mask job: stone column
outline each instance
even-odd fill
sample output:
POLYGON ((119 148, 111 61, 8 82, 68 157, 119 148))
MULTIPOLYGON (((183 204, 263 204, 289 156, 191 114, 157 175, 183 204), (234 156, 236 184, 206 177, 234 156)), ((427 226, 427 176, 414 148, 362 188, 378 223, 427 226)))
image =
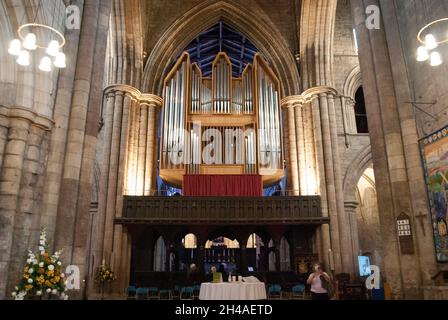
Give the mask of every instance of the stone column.
POLYGON ((293 106, 295 115, 296 138, 297 146, 297 163, 299 175, 299 185, 300 195, 308 195, 308 184, 306 172, 306 154, 305 147, 304 128, 302 112, 303 104, 299 102, 295 102, 293 106))
POLYGON ((324 162, 322 164, 324 168, 325 179, 322 186, 325 186, 326 190, 328 209, 329 216, 331 221, 330 224, 331 248, 334 253, 335 268, 336 272, 342 271, 342 262, 339 230, 338 208, 336 196, 335 183, 335 178, 333 152, 331 134, 328 99, 326 93, 321 93, 319 96, 319 102, 321 130, 323 157, 324 162))
POLYGON ((20 189, 14 226, 14 234, 11 252, 9 272, 10 277, 8 293, 13 291, 19 280, 25 261, 24 256, 29 248, 37 248, 37 239, 39 239, 40 229, 40 216, 42 201, 42 192, 44 184, 48 146, 49 130, 31 124, 27 141, 24 157, 22 177, 20 181, 20 189))
MULTIPOLYGON (((102 253, 101 259, 97 259, 98 263, 103 259, 107 259, 109 264, 113 266, 118 278, 123 279, 128 279, 130 256, 129 248, 130 240, 126 230, 120 225, 115 225, 115 219, 121 217, 123 208, 123 195, 144 195, 150 193, 152 181, 155 175, 154 156, 156 143, 155 134, 157 130, 155 115, 156 110, 161 107, 163 101, 159 97, 148 94, 142 94, 135 88, 125 85, 112 85, 105 89, 106 107, 104 111, 105 123, 104 131, 103 164, 99 202, 99 214, 96 222, 99 233, 103 238, 97 239, 96 249, 102 253)), ((121 292, 128 283, 122 280, 114 284, 113 289, 115 293, 121 292)))
MULTIPOLYGON (((311 109, 313 126, 315 145, 315 154, 317 181, 317 191, 320 192, 321 199, 322 213, 323 217, 329 217, 329 209, 326 184, 326 173, 323 146, 322 129, 319 104, 317 97, 314 97, 314 99, 311 103, 311 109)), ((330 224, 323 224, 317 231, 316 236, 319 237, 316 242, 317 243, 320 256, 325 265, 329 265, 328 252, 332 247, 331 241, 333 239, 330 235, 330 224)))
POLYGON ((424 197, 425 191, 422 166, 418 149, 418 135, 415 123, 415 114, 407 101, 413 101, 407 75, 406 54, 400 34, 394 2, 373 0, 369 1, 352 0, 351 5, 360 46, 359 57, 362 73, 371 140, 377 190, 381 230, 384 246, 384 261, 385 269, 383 273, 396 298, 418 299, 422 297, 421 285, 432 283, 431 276, 437 272, 437 265, 434 258, 434 248, 429 230, 431 226, 429 218, 422 228, 414 227, 414 244, 415 254, 411 255, 401 254, 396 225, 397 218, 403 211, 412 217, 419 212, 428 212, 427 202, 424 197), (381 28, 377 30, 369 30, 366 26, 366 5, 374 5, 381 8, 381 28))
POLYGON ((341 164, 339 152, 338 134, 337 129, 336 116, 334 98, 334 94, 330 93, 327 95, 328 105, 328 114, 330 125, 331 142, 333 159, 334 181, 335 192, 337 204, 338 223, 339 229, 342 269, 344 272, 351 273, 353 272, 353 267, 352 263, 353 259, 353 253, 351 249, 351 242, 349 224, 349 220, 346 214, 344 206, 344 193, 342 180, 343 178, 343 174, 341 168, 341 164))
POLYGON ((288 152, 289 159, 287 159, 288 175, 289 179, 291 179, 291 183, 289 183, 289 187, 293 189, 291 190, 294 195, 299 195, 300 191, 299 174, 298 168, 297 149, 297 143, 295 121, 294 107, 291 101, 293 99, 283 99, 282 102, 282 106, 286 115, 287 121, 287 137, 289 149, 289 154, 288 152))
POLYGON ((345 211, 346 215, 349 219, 350 232, 351 236, 351 242, 352 250, 351 248, 352 256, 352 260, 353 268, 352 266, 353 275, 355 276, 357 275, 358 265, 357 257, 360 252, 359 237, 359 232, 357 224, 357 210, 359 206, 358 202, 354 200, 345 200, 345 211))
POLYGON ((0 178, 0 215, 2 222, 0 225, 0 273, 1 277, 0 284, 0 299, 7 299, 6 290, 9 274, 9 267, 13 242, 14 226, 16 216, 18 199, 23 169, 24 158, 30 126, 30 121, 25 119, 15 118, 9 120, 9 125, 8 136, 3 157, 3 165, 0 178))

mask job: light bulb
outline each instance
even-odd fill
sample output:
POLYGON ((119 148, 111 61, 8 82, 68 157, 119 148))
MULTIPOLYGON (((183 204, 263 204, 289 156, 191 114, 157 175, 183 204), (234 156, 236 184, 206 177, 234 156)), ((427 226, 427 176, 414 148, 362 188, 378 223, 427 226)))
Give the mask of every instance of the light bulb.
POLYGON ((47 54, 53 57, 56 57, 58 55, 59 51, 59 42, 56 40, 52 40, 49 44, 47 50, 46 49, 47 54))
POLYGON ((66 55, 62 52, 60 52, 56 57, 55 62, 54 60, 54 65, 58 68, 66 68, 66 55))
POLYGON ((40 70, 46 72, 50 72, 52 70, 51 65, 51 60, 48 56, 44 56, 41 60, 39 67, 40 70))
POLYGON ((425 45, 427 50, 432 50, 436 48, 437 48, 438 44, 436 39, 433 34, 429 34, 425 36, 425 45))
POLYGON ((37 49, 37 45, 36 42, 37 42, 36 35, 32 33, 28 33, 25 38, 24 42, 23 43, 23 47, 29 50, 35 50, 37 49))
POLYGON ((422 46, 420 46, 417 51, 417 61, 422 62, 428 60, 430 56, 426 48, 422 46))
POLYGON ((430 65, 434 67, 441 65, 443 63, 442 60, 441 55, 437 52, 432 52, 431 54, 431 58, 430 65))
POLYGON ((11 41, 10 46, 8 51, 10 55, 19 56, 20 52, 21 54, 22 48, 21 42, 19 39, 15 39, 11 41))
POLYGON ((19 55, 16 61, 19 65, 24 66, 29 66, 30 64, 30 55, 28 51, 24 50, 22 50, 19 55))

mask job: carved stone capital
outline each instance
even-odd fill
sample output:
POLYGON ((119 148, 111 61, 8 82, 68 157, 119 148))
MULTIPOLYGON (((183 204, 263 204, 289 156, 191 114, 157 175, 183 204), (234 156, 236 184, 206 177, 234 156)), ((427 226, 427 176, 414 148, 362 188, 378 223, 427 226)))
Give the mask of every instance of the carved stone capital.
POLYGON ((136 88, 128 85, 122 84, 114 84, 109 86, 104 89, 104 94, 108 96, 112 94, 119 94, 127 96, 136 101, 141 105, 145 105, 153 107, 158 108, 162 107, 163 103, 163 99, 156 95, 151 94, 143 93, 136 88))
POLYGON ((22 119, 30 122, 30 124, 43 130, 47 131, 51 131, 55 123, 53 120, 45 116, 40 115, 31 110, 27 108, 17 106, 11 107, 0 106, 0 126, 8 126, 9 120, 12 119, 22 119))

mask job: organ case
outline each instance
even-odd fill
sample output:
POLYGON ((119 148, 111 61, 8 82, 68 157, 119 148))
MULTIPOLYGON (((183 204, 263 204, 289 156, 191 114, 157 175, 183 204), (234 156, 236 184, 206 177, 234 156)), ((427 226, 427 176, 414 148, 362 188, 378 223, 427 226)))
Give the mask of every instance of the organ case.
POLYGON ((213 61, 211 77, 203 77, 200 67, 195 63, 191 63, 189 55, 185 52, 180 57, 164 81, 164 105, 163 109, 159 169, 161 178, 170 185, 181 187, 184 174, 261 174, 265 186, 273 185, 284 177, 284 165, 282 121, 282 112, 280 106, 280 90, 279 81, 267 63, 259 53, 255 55, 253 63, 247 65, 240 77, 232 77, 232 64, 226 53, 220 52, 213 61))

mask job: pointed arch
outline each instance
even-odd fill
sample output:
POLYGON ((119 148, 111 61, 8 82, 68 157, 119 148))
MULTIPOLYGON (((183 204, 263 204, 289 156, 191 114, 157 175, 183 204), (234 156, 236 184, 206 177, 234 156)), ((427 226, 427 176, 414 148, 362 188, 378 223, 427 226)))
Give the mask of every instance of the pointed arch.
POLYGON ((343 95, 347 97, 349 97, 355 100, 355 96, 357 91, 360 86, 362 86, 362 76, 361 72, 360 67, 358 64, 354 69, 353 68, 347 77, 344 86, 343 95))
POLYGON ((157 43, 149 57, 144 72, 143 87, 144 91, 160 95, 162 91, 162 80, 166 74, 173 58, 177 56, 196 36, 222 20, 237 30, 244 30, 244 33, 271 63, 282 84, 282 93, 284 97, 300 93, 300 78, 296 61, 290 49, 280 33, 273 24, 250 11, 233 2, 217 1, 209 0, 202 3, 184 14, 184 18, 179 20, 166 30, 157 43))
POLYGON ((356 200, 355 197, 357 190, 358 183, 360 179, 363 175, 367 168, 373 163, 372 156, 371 146, 367 146, 363 151, 359 153, 357 157, 351 162, 354 165, 349 166, 344 177, 344 193, 346 197, 346 201, 356 200))

